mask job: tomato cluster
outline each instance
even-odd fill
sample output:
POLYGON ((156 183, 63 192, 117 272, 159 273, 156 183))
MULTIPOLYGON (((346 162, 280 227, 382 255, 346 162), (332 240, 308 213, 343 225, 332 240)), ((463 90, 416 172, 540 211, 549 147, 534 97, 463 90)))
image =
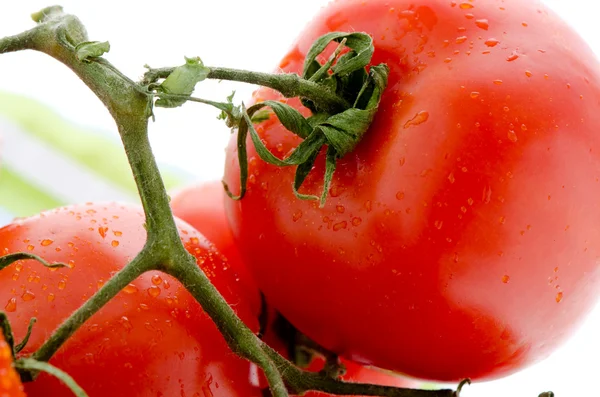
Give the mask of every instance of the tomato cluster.
MULTIPOLYGON (((525 0, 454 1, 446 0, 340 0, 331 3, 309 24, 279 66, 280 71, 301 74, 307 50, 317 38, 330 31, 365 31, 375 40, 373 64, 386 63, 391 73, 374 122, 354 152, 340 158, 324 205, 294 195, 294 167, 279 167, 262 161, 248 137, 248 189, 240 201, 227 197, 220 181, 189 187, 174 194, 171 204, 183 245, 241 319, 256 334, 263 325, 264 340, 285 356, 291 341, 259 321, 276 312, 322 348, 342 356, 346 380, 411 387, 417 383, 370 365, 433 381, 485 380, 505 376, 546 357, 564 341, 596 302, 600 278, 600 205, 600 160, 599 65, 589 49, 558 17, 536 2, 525 0)), ((91 396, 263 396, 266 385, 255 365, 233 353, 209 316, 177 279, 154 270, 137 278, 79 328, 49 361, 69 374, 91 396)), ((88 203, 54 209, 0 228, 0 256, 24 251, 68 266, 48 269, 35 260, 20 260, 0 271, 0 309, 6 313, 16 336, 25 337, 31 318, 37 319, 29 340, 17 358, 39 350, 54 330, 140 252, 147 238, 142 208, 114 203, 88 203)), ((0 338, 0 396, 64 396, 70 391, 57 379, 44 373, 22 387, 14 370, 9 345, 0 338)), ((282 159, 302 142, 272 115, 255 127, 264 146, 282 159)), ((223 179, 235 195, 240 192, 239 144, 234 133, 228 149, 223 179)), ((299 193, 317 195, 324 187, 325 151, 321 152, 299 193)), ((269 89, 258 89, 251 101, 275 100, 289 104, 307 116, 311 113, 298 99, 286 99, 269 89)), ((307 369, 318 372, 325 365, 318 354, 307 369)))

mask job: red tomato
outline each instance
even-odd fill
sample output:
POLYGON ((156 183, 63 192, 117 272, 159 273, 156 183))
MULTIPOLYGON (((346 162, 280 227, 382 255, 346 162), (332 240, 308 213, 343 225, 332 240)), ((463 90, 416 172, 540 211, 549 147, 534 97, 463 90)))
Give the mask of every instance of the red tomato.
POLYGON ((25 397, 23 390, 23 386, 21 383, 19 376, 14 369, 12 365, 12 353, 10 347, 0 331, 0 397, 25 397))
MULTIPOLYGON (((144 274, 127 287, 80 328, 49 362, 70 374, 90 396, 166 396, 203 394, 215 396, 260 396, 260 390, 250 382, 251 364, 232 353, 212 321, 188 292, 174 278, 155 271, 144 274)), ((49 270, 32 260, 18 262, 0 272, 0 306, 7 312, 18 340, 24 336, 31 316, 37 318, 30 341, 22 354, 32 354, 56 327, 140 251, 145 241, 144 218, 140 209, 116 204, 89 204, 62 208, 19 221, 0 229, 0 254, 22 251, 34 253, 49 261, 61 261, 70 265, 69 269, 49 270)), ((246 303, 245 293, 222 258, 199 232, 179 220, 178 224, 184 245, 197 259, 199 265, 243 320, 253 329, 258 329, 257 314, 246 303)), ((65 396, 70 392, 55 378, 42 374, 36 381, 25 385, 28 396, 65 396)))
MULTIPOLYGON (((174 214, 192 225, 216 245, 218 250, 223 253, 229 258, 239 258, 239 254, 234 243, 233 237, 226 218, 224 208, 224 199, 225 195, 221 181, 212 181, 194 186, 186 187, 173 195, 171 202, 174 214)), ((385 373, 380 370, 363 366, 348 360, 341 360, 348 370, 342 379, 347 381, 378 384, 401 387, 416 387, 416 382, 391 374, 385 373)), ((282 354, 286 357, 286 343, 277 336, 275 331, 270 327, 263 338, 265 342, 282 354)), ((239 279, 244 280, 248 279, 247 270, 243 263, 236 260, 231 262, 237 265, 232 271, 244 275, 239 279)), ((312 361, 308 370, 317 371, 322 369, 324 362, 319 356, 312 361)), ((307 392, 304 397, 319 397, 326 396, 326 394, 317 392, 307 392)), ((276 313, 270 309, 269 318, 274 320, 276 313)), ((263 379, 263 387, 267 387, 266 380, 263 379)), ((257 288, 252 284, 252 288, 257 288)))
MULTIPOLYGON (((521 0, 460 1, 440 0, 340 0, 330 3, 306 28, 279 66, 283 72, 301 72, 305 54, 315 39, 328 31, 365 31, 373 37, 376 48, 372 64, 385 63, 390 67, 390 80, 375 121, 355 151, 339 161, 326 205, 296 199, 292 193, 293 167, 277 168, 259 160, 249 139, 249 191, 241 201, 227 200, 226 208, 238 246, 258 285, 278 310, 303 332, 323 346, 358 361, 432 380, 489 379, 505 376, 546 357, 573 332, 596 301, 600 284, 600 205, 600 112, 600 66, 587 45, 558 17, 538 2, 521 0)), ((256 128, 271 152, 283 156, 299 144, 299 140, 272 118, 256 128)), ((235 192, 240 181, 235 135, 228 146, 225 180, 235 192)), ((318 195, 323 185, 323 155, 300 191, 318 195)), ((281 98, 268 89, 257 91, 252 101, 281 98)), ((297 99, 287 103, 301 109, 297 99)))

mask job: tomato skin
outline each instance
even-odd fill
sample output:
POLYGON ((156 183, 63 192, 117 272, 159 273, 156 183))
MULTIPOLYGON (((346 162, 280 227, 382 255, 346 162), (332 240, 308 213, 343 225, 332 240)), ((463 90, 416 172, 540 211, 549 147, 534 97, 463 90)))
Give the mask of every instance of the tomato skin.
POLYGON ((4 338, 1 332, 0 335, 0 397, 25 397, 23 386, 21 383, 19 376, 12 365, 12 353, 10 347, 4 338))
MULTIPOLYGON (((156 271, 142 275, 87 321, 65 344, 49 362, 69 373, 90 396, 168 396, 199 393, 216 396, 260 396, 260 390, 250 382, 251 364, 232 353, 213 322, 176 279, 156 271)), ((37 318, 30 341, 22 354, 27 355, 35 351, 59 324, 140 251, 146 239, 143 214, 140 208, 110 203, 71 206, 43 213, 38 216, 19 221, 0 229, 0 250, 3 254, 20 251, 32 252, 50 261, 61 261, 72 265, 69 269, 49 270, 32 261, 19 262, 0 272, 0 306, 7 312, 18 340, 23 337, 30 317, 37 318)), ((239 315, 252 329, 257 330, 257 314, 245 302, 245 292, 219 254, 200 233, 179 219, 178 226, 185 246, 197 259, 199 265, 239 315)), ((68 396, 68 390, 54 378, 43 374, 35 381, 24 385, 29 396, 68 396)))
MULTIPOLYGON (((355 360, 430 380, 455 381, 468 377, 480 381, 509 375, 548 356, 573 332, 598 299, 600 242, 600 182, 600 113, 596 112, 600 97, 599 65, 587 45, 560 19, 537 2, 521 0, 454 2, 443 0, 339 0, 326 6, 304 31, 279 66, 283 72, 301 72, 304 56, 314 39, 329 31, 366 31, 375 42, 374 64, 385 62, 390 68, 390 81, 374 123, 355 151, 339 161, 325 208, 292 196, 293 168, 279 169, 260 160, 248 139, 249 169, 248 193, 241 201, 226 201, 226 210, 241 254, 268 300, 301 331, 327 348, 355 360)), ((270 151, 283 157, 300 142, 273 118, 256 127, 270 151)), ((228 146, 224 180, 237 193, 240 179, 235 135, 228 146)), ((322 186, 323 162, 322 155, 300 192, 318 194, 322 186)), ((253 102, 281 97, 263 88, 253 96, 253 102)), ((308 114, 295 99, 287 102, 308 114)))

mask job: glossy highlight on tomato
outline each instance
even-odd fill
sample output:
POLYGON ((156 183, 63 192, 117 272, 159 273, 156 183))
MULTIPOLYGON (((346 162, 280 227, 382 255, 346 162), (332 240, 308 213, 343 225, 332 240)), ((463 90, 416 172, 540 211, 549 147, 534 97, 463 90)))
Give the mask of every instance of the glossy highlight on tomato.
MULTIPOLYGON (((153 396, 196 395, 202 393, 207 396, 261 396, 260 391, 251 380, 252 365, 232 352, 210 318, 177 280, 160 272, 146 273, 130 284, 80 328, 49 362, 68 373, 91 396, 153 396)), ((16 221, 0 230, 0 253, 5 254, 22 251, 36 254, 48 261, 66 263, 70 268, 48 269, 31 260, 17 262, 0 272, 0 309, 7 312, 17 339, 24 337, 29 319, 37 317, 30 340, 22 354, 27 355, 39 348, 53 330, 138 253, 145 243, 144 214, 138 207, 110 203, 77 205, 45 212, 37 216, 16 221)), ((197 263, 249 327, 258 332, 258 313, 246 302, 259 297, 245 297, 247 292, 235 278, 228 263, 201 234, 183 221, 177 220, 181 238, 187 250, 196 257, 197 263)), ((34 382, 25 384, 27 395, 51 397, 69 395, 69 390, 53 377, 42 374, 34 382)))
MULTIPOLYGON (((339 161, 325 207, 297 199, 291 190, 294 168, 277 168, 260 160, 248 139, 249 170, 248 191, 242 201, 226 200, 228 217, 241 254, 266 298, 297 328, 324 347, 361 362, 432 380, 457 381, 466 378, 485 380, 509 375, 548 356, 570 335, 597 301, 600 279, 600 205, 600 112, 600 66, 589 48, 573 30, 539 2, 524 0, 455 1, 445 0, 337 0, 325 7, 301 34, 279 66, 281 71, 301 73, 306 52, 316 38, 329 31, 364 31, 373 37, 375 48, 372 64, 385 63, 390 67, 389 83, 373 125, 355 151, 339 161)), ((299 139, 284 129, 274 116, 256 127, 261 139, 274 154, 283 157, 299 144, 299 139)), ((235 135, 228 146, 224 181, 238 194, 239 173, 235 135)), ((324 163, 322 154, 300 192, 317 195, 322 187, 324 163)), ((252 103, 268 99, 284 100, 269 89, 259 89, 254 95, 252 103)), ((287 102, 309 115, 296 99, 287 102)))
POLYGON ((11 349, 0 331, 0 397, 25 397, 23 386, 21 383, 19 376, 13 367, 12 353, 11 349))

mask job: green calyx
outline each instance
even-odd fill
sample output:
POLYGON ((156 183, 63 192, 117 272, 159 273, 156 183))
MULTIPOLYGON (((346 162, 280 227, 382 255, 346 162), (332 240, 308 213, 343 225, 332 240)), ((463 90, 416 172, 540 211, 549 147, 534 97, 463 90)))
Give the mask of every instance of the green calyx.
POLYGON ((238 125, 238 157, 240 168, 241 187, 239 196, 234 196, 224 182, 225 189, 232 199, 240 199, 245 195, 248 175, 248 165, 246 145, 246 138, 249 133, 258 155, 265 162, 278 166, 297 166, 293 187, 296 197, 305 200, 319 200, 322 207, 324 205, 338 160, 354 150, 367 131, 375 116, 384 90, 387 85, 389 70, 385 64, 367 67, 371 60, 374 50, 371 37, 363 33, 350 33, 333 32, 323 36, 315 42, 306 57, 302 78, 322 85, 353 105, 337 113, 332 114, 321 111, 318 102, 305 98, 301 98, 302 104, 311 110, 312 116, 305 118, 300 112, 288 105, 275 101, 266 101, 257 103, 246 110, 242 105, 242 117, 238 125), (263 120, 264 116, 259 118, 253 117, 268 107, 286 129, 304 140, 287 158, 280 159, 271 153, 262 142, 254 126, 257 119, 263 120), (312 169, 318 154, 326 147, 326 166, 321 197, 299 193, 301 186, 312 169), (339 42, 338 48, 324 65, 316 59, 331 42, 339 42), (348 51, 340 56, 344 49, 348 51))

